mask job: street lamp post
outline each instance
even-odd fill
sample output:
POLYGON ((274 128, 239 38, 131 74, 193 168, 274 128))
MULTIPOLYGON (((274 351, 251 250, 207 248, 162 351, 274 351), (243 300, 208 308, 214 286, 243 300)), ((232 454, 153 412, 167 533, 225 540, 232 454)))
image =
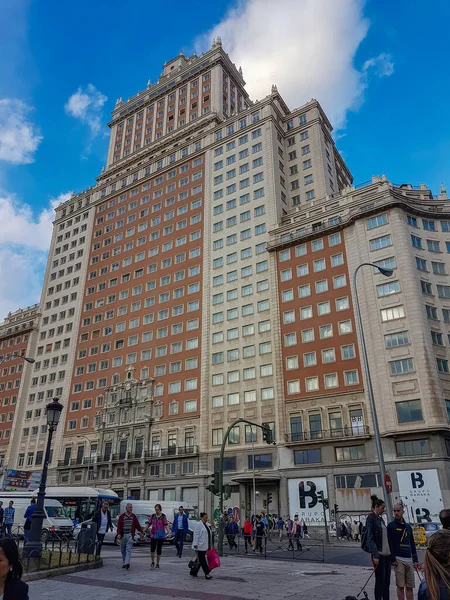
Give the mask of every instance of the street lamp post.
MULTIPOLYGON (((86 485, 89 486, 89 474, 92 458, 92 443, 90 439, 86 436, 82 435, 77 435, 77 438, 83 438, 88 441, 89 445, 89 454, 87 468, 87 480, 86 485)), ((93 470, 92 471, 94 475, 94 464, 93 466, 93 470)))
MULTIPOLYGON (((380 434, 372 383, 363 328, 357 286, 357 272, 364 266, 368 266, 377 269, 382 274, 387 277, 392 276, 393 270, 384 268, 371 263, 361 263, 354 272, 353 281, 355 293, 357 319, 360 336, 363 361, 367 384, 367 388, 373 424, 375 441, 382 479, 384 484, 386 473, 387 475, 385 464, 381 438, 380 434)), ((393 514, 390 494, 386 489, 385 498, 385 502, 389 520, 393 514)))
POLYGON ((43 548, 41 538, 43 521, 45 517, 44 506, 48 465, 50 457, 51 445, 53 433, 58 425, 63 407, 60 403, 58 398, 54 398, 46 407, 46 412, 48 431, 48 437, 44 463, 37 499, 36 508, 32 516, 29 540, 25 545, 23 551, 23 557, 38 558, 41 556, 43 548))

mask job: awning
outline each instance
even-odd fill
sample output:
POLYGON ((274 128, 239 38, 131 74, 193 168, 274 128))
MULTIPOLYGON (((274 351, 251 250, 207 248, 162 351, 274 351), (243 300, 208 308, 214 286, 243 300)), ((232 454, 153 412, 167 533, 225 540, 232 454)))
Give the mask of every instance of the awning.
MULTIPOLYGON (((256 484, 275 484, 281 480, 281 476, 277 474, 263 473, 255 473, 255 480, 256 484)), ((253 484, 253 473, 246 473, 242 474, 235 475, 231 477, 231 481, 244 484, 253 484)))

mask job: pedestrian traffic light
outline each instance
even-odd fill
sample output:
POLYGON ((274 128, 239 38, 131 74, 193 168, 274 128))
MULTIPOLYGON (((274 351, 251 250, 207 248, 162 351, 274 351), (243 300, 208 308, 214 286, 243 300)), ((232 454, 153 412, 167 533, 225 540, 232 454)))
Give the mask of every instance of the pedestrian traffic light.
POLYGON ((331 513, 331 518, 334 519, 335 517, 335 512, 332 508, 331 513))
POLYGON ((272 502, 272 493, 269 492, 267 495, 267 505, 270 505, 272 502))
POLYGON ((274 440, 273 439, 273 434, 269 424, 267 423, 262 423, 263 439, 267 444, 272 444, 274 440))
POLYGON ((319 491, 317 494, 317 498, 319 503, 323 503, 324 501, 324 493, 323 491, 319 491))
POLYGON ((220 473, 216 471, 211 477, 212 477, 211 482, 207 487, 206 485, 206 489, 210 491, 212 494, 217 495, 219 494, 219 489, 220 473))

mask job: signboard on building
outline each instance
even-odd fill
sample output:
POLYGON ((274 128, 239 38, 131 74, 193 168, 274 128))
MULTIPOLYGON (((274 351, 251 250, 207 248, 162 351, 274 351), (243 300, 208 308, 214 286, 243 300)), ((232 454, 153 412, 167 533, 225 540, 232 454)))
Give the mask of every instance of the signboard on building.
POLYGON ((39 488, 41 476, 41 472, 32 472, 8 469, 5 476, 3 484, 3 489, 9 491, 33 491, 39 488))
POLYGON ((409 520, 416 523, 429 522, 439 522, 439 512, 443 507, 442 494, 439 482, 438 472, 435 468, 426 470, 402 471, 397 472, 397 476, 399 489, 399 496, 398 500, 402 501, 408 513, 409 520))
MULTIPOLYGON (((323 491, 324 498, 328 498, 327 482, 326 477, 317 477, 319 478, 297 479, 288 479, 289 509, 291 518, 298 514, 300 520, 304 521, 309 525, 324 525, 324 517, 322 504, 318 502, 318 492, 323 491)), ((327 510, 327 520, 331 519, 327 510)))

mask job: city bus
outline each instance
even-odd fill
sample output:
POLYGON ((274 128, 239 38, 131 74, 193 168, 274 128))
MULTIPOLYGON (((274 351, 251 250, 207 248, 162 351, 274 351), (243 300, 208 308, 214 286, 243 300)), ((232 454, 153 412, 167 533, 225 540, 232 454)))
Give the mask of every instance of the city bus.
MULTIPOLYGON (((103 502, 108 502, 112 517, 118 516, 120 508, 120 500, 118 495, 113 491, 109 489, 95 488, 80 486, 50 486, 46 488, 46 498, 58 500, 64 508, 66 514, 75 524, 90 519, 103 502)), ((20 498, 28 498, 37 497, 37 490, 33 491, 8 491, 2 492, 2 499, 7 500, 12 500, 20 498)))

